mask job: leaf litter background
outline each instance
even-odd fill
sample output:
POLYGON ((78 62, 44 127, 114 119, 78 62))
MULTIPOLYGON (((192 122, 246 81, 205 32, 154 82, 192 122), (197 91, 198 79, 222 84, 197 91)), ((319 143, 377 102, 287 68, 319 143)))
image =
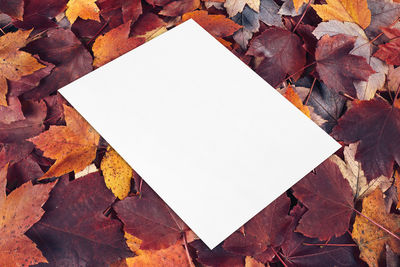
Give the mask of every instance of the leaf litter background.
POLYGON ((0 0, 0 266, 239 266, 399 266, 400 238, 399 166, 400 160, 400 67, 400 0, 213 0, 0 0), (190 18, 196 21, 326 131, 343 144, 343 148, 281 196, 211 252, 177 216, 56 91, 63 86, 190 18))

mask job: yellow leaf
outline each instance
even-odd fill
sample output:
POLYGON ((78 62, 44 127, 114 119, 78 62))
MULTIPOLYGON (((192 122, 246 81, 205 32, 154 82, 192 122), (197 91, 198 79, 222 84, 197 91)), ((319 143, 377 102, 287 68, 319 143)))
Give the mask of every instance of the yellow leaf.
POLYGON ((297 13, 299 9, 304 3, 308 3, 309 0, 293 0, 293 3, 296 10, 297 13))
POLYGON ((117 27, 111 30, 105 34, 98 37, 94 43, 92 48, 95 58, 93 64, 95 67, 99 67, 144 43, 146 39, 138 37, 133 37, 129 38, 130 29, 131 21, 130 21, 117 27))
MULTIPOLYGON (((400 241, 395 238, 387 232, 370 221, 363 216, 357 215, 353 227, 352 236, 358 245, 360 252, 360 258, 366 262, 370 267, 378 267, 378 263, 380 256, 383 251, 386 243, 396 253, 400 253, 400 241)), ((396 235, 400 235, 400 216, 386 212, 385 202, 384 204, 383 194, 380 189, 377 189, 364 199, 362 205, 362 214, 366 216, 378 224, 382 226, 396 235)))
POLYGON ((321 5, 312 5, 312 6, 320 17, 325 21, 334 20, 344 21, 356 23, 364 29, 368 27, 371 21, 371 12, 368 8, 367 0, 326 0, 327 4, 321 5))
POLYGON ((19 49, 25 46, 28 42, 27 40, 32 30, 28 31, 23 31, 19 30, 16 32, 8 33, 0 37, 0 105, 7 106, 6 95, 8 91, 7 80, 11 80, 15 81, 19 80, 23 76, 28 75, 40 69, 46 67, 41 64, 30 54, 19 49))
POLYGON ((307 106, 303 105, 303 103, 301 99, 298 94, 294 91, 292 87, 289 85, 284 95, 287 99, 301 111, 308 117, 311 118, 311 114, 309 109, 307 106))
POLYGON ((85 20, 91 19, 92 20, 100 21, 99 12, 100 11, 98 7, 95 3, 98 0, 70 0, 67 4, 66 16, 72 25, 78 17, 79 17, 85 20))
POLYGON ((53 177, 58 177, 69 172, 73 171, 76 173, 81 171, 95 159, 97 147, 99 140, 99 134, 84 120, 80 114, 71 107, 64 105, 64 113, 66 122, 66 126, 56 126, 52 125, 48 130, 33 138, 29 139, 38 148, 44 152, 43 156, 57 160, 44 175, 41 179, 53 177))
POLYGON ((108 146, 106 153, 101 162, 101 168, 105 181, 106 185, 114 194, 114 195, 120 199, 127 197, 130 191, 131 183, 131 179, 133 175, 133 171, 131 167, 125 162, 115 150, 108 146))
POLYGON ((250 256, 246 256, 245 261, 245 267, 264 267, 266 266, 262 263, 256 260, 250 256))

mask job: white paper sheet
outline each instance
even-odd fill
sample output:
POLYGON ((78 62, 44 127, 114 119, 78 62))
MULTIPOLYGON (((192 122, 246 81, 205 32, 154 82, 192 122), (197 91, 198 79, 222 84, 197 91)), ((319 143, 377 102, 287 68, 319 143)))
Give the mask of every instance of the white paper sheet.
POLYGON ((338 149, 340 145, 303 114, 233 54, 191 19, 61 89, 61 93, 83 116, 116 150, 211 249, 216 246, 338 149))

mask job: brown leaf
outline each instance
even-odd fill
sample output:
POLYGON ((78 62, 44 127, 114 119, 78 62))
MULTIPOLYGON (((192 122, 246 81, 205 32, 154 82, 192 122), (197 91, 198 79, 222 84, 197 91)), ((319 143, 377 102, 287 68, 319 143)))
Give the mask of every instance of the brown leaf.
POLYGON ((28 237, 24 235, 27 230, 41 218, 44 212, 41 207, 46 202, 49 193, 55 184, 53 183, 38 185, 34 185, 29 181, 13 191, 7 197, 5 190, 7 180, 6 178, 8 165, 0 169, 0 256, 0 261, 2 265, 7 267, 16 266, 32 265, 42 262, 47 262, 40 251, 28 237))
POLYGON ((21 20, 24 12, 24 0, 0 0, 0 12, 4 13, 14 18, 19 19, 21 20))
POLYGON ((227 12, 229 15, 229 17, 232 17, 236 15, 237 13, 242 12, 246 4, 252 9, 257 12, 261 11, 260 10, 260 0, 226 0, 224 4, 224 8, 225 7, 227 12))
POLYGON ((159 13, 160 15, 173 17, 178 16, 180 16, 188 12, 190 12, 196 9, 200 6, 200 0, 176 0, 178 1, 173 1, 164 6, 162 10, 159 13))
POLYGON ((74 109, 68 106, 64 105, 64 111, 66 123, 66 126, 50 126, 49 130, 29 140, 35 144, 35 146, 44 152, 43 156, 57 160, 44 175, 41 179, 53 177, 58 177, 64 174, 72 171, 77 172, 81 171, 95 159, 97 147, 99 140, 99 135, 74 109))
POLYGON ((137 38, 133 37, 129 38, 130 28, 131 21, 125 23, 101 36, 98 37, 94 43, 92 48, 95 58, 93 64, 95 67, 99 67, 120 56, 142 44, 145 42, 145 38, 137 38))
MULTIPOLYGON (((389 244, 390 248, 396 253, 400 253, 400 241, 377 226, 363 216, 357 215, 353 227, 352 236, 358 245, 360 250, 360 258, 367 262, 370 267, 377 267, 380 256, 384 249, 385 244, 389 244)), ((382 192, 378 189, 377 189, 363 200, 362 214, 368 217, 372 220, 398 236, 400 232, 400 219, 399 215, 393 214, 388 214, 386 211, 382 192)))
POLYGON ((339 34, 332 37, 326 35, 322 37, 318 44, 315 55, 317 63, 316 64, 316 69, 320 78, 325 82, 327 86, 338 92, 345 92, 354 97, 357 97, 357 93, 354 84, 355 81, 368 81, 368 77, 375 72, 367 62, 364 57, 348 54, 353 49, 356 38, 341 34, 339 34))
POLYGON ((0 60, 2 64, 0 64, 0 105, 7 106, 6 95, 8 91, 7 81, 6 79, 15 81, 20 79, 22 76, 31 74, 40 69, 46 67, 41 64, 30 53, 18 50, 25 46, 28 42, 28 38, 31 32, 32 31, 23 31, 19 30, 13 33, 8 33, 0 37, 0 60))

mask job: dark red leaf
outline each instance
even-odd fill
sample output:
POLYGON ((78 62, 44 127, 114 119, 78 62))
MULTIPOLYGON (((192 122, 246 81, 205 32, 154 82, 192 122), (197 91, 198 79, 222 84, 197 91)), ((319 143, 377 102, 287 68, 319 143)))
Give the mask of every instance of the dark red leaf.
POLYGON ((21 19, 24 11, 24 1, 22 0, 0 0, 0 12, 4 13, 14 18, 18 18, 21 19))
POLYGON ((382 32, 390 39, 387 43, 379 45, 379 50, 373 55, 383 60, 388 64, 393 65, 400 65, 400 30, 395 28, 382 28, 382 32))
POLYGON ((32 151, 34 149, 34 145, 31 142, 23 141, 19 143, 10 143, 0 144, 0 167, 1 167, 8 163, 12 164, 17 162, 28 156, 32 151))

